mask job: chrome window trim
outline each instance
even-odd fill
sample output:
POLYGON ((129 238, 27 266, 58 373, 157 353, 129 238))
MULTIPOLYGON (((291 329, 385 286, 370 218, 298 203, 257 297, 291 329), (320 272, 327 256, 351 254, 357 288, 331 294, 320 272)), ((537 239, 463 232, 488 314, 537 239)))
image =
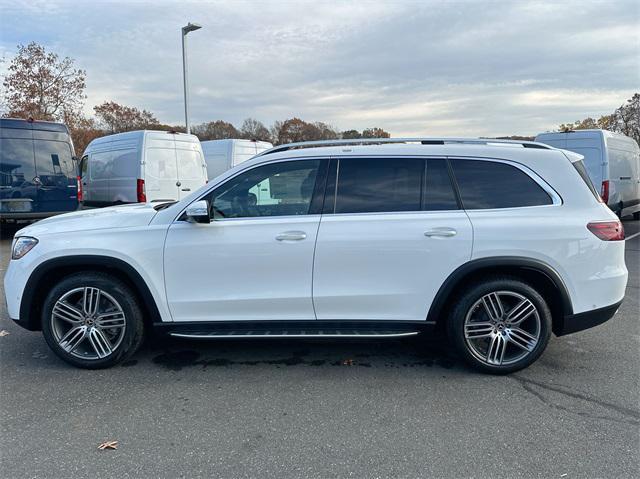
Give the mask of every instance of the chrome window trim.
POLYGON ((563 202, 562 198, 556 190, 551 187, 548 183, 529 167, 515 160, 502 158, 478 156, 422 155, 397 155, 380 154, 376 155, 341 155, 293 157, 274 159, 266 157, 264 161, 243 169, 219 182, 214 184, 198 197, 188 204, 177 214, 172 223, 185 221, 180 219, 184 214, 187 208, 192 202, 202 200, 216 188, 238 176, 253 169, 271 164, 294 161, 319 160, 324 160, 328 161, 332 159, 338 160, 336 170, 336 182, 334 190, 334 212, 339 178, 339 164, 342 159, 391 158, 444 159, 451 161, 460 160, 489 161, 507 164, 518 169, 528 176, 550 196, 552 203, 547 205, 539 205, 497 208, 487 208, 469 209, 463 208, 452 210, 426 210, 378 212, 340 213, 324 213, 312 215, 294 215, 216 219, 212 221, 228 221, 283 218, 293 218, 328 215, 338 216, 353 215, 378 215, 401 214, 461 212, 472 211, 505 211, 538 208, 545 208, 561 206, 563 202))
POLYGON ((548 194, 552 201, 552 204, 544 205, 519 206, 515 207, 495 208, 476 208, 472 209, 462 208, 466 211, 493 211, 516 210, 527 208, 537 208, 559 206, 563 204, 562 198, 547 182, 528 166, 513 160, 489 157, 465 156, 446 156, 449 161, 462 160, 488 161, 510 165, 520 170, 529 177, 548 194))
MULTIPOLYGON (((315 160, 324 160, 329 161, 331 158, 327 156, 310 156, 308 157, 301 157, 285 158, 261 162, 242 169, 230 176, 225 178, 221 181, 213 184, 208 188, 199 196, 186 205, 176 216, 171 223, 180 223, 186 221, 180 219, 185 213, 189 205, 196 201, 202 200, 218 187, 235 178, 240 175, 250 171, 254 169, 268 165, 285 162, 315 160)), ((290 217, 289 218, 314 216, 316 215, 305 215, 268 216, 262 217, 252 217, 232 218, 212 219, 212 221, 235 220, 243 220, 261 218, 265 219, 290 217)))

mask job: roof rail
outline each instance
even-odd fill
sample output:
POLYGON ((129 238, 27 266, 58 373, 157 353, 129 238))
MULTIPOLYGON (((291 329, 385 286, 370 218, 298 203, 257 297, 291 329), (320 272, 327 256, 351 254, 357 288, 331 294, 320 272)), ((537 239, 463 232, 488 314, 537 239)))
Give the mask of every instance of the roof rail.
POLYGON ((282 152, 295 149, 314 148, 320 147, 335 146, 370 145, 412 143, 418 143, 424 145, 467 144, 479 144, 483 145, 498 144, 520 146, 525 148, 548 149, 553 149, 547 145, 531 141, 508 140, 487 138, 365 138, 367 139, 328 140, 312 141, 291 143, 278 146, 271 148, 260 153, 255 156, 261 156, 269 154, 282 152))

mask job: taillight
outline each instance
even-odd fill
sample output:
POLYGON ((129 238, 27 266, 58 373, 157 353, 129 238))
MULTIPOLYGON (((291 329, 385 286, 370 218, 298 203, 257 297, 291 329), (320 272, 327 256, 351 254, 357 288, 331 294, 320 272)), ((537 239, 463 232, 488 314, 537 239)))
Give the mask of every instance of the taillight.
POLYGON ((596 236, 603 241, 619 241, 625 239, 624 229, 622 224, 618 219, 613 221, 605 221, 591 222, 587 224, 587 228, 596 236))
POLYGON ((147 199, 146 196, 145 187, 145 183, 143 179, 137 179, 137 201, 141 203, 146 203, 147 199))
POLYGON ((603 180, 601 186, 601 190, 600 195, 603 203, 607 204, 609 199, 609 180, 603 180))
POLYGON ((83 196, 82 181, 80 176, 77 176, 77 200, 78 202, 82 202, 83 200, 83 196))

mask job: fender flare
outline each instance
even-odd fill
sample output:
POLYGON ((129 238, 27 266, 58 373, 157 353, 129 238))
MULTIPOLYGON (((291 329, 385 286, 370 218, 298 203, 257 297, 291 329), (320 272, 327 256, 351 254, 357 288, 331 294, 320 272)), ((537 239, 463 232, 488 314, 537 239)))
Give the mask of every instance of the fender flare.
POLYGON ((55 258, 47 260, 36 267, 27 280, 21 300, 19 312, 19 323, 27 329, 34 331, 40 329, 40 314, 31 314, 39 311, 41 298, 37 297, 43 280, 52 270, 61 269, 97 266, 100 270, 108 272, 111 270, 127 278, 141 298, 144 307, 150 316, 151 322, 160 322, 160 314, 155 300, 147 284, 135 268, 125 261, 114 257, 95 255, 76 255, 55 258))
POLYGON ((434 323, 437 321, 438 317, 446 305, 447 300, 452 291, 466 278, 471 274, 483 269, 495 267, 511 267, 520 268, 524 270, 531 270, 543 274, 554 284, 560 295, 562 302, 563 315, 567 316, 573 314, 573 308, 571 300, 567 287, 559 273, 553 268, 542 261, 530 258, 511 256, 502 256, 500 257, 491 257, 476 259, 466 263, 454 270, 444 282, 439 289, 430 307, 427 317, 427 321, 434 323))

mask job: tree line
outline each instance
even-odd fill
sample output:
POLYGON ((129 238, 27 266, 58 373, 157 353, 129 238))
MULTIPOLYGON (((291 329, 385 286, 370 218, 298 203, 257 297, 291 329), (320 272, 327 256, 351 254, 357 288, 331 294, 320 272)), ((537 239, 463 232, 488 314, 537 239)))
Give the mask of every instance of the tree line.
MULTIPOLYGON (((3 80, 2 116, 6 117, 63 122, 68 126, 77 153, 81 154, 92 139, 105 135, 143 129, 149 129, 184 132, 185 126, 162 124, 151 111, 106 100, 93 108, 94 116, 88 117, 83 112, 86 84, 86 71, 75 67, 75 61, 69 57, 61 58, 54 52, 48 52, 44 46, 32 42, 27 45, 18 45, 16 54, 9 64, 8 71, 3 80)), ((304 141, 350 138, 388 138, 391 134, 378 127, 365 129, 364 131, 352 130, 342 131, 324 122, 309 122, 296 117, 276 122, 268 127, 255 118, 246 118, 238 128, 228 121, 216 120, 194 125, 191 130, 202 141, 220 139, 240 138, 267 141, 277 144, 304 141)))
POLYGON ((570 123, 563 123, 558 126, 558 131, 571 131, 585 129, 603 129, 621 133, 632 138, 640 145, 640 93, 635 93, 631 98, 609 115, 604 115, 596 119, 590 117, 570 123))

